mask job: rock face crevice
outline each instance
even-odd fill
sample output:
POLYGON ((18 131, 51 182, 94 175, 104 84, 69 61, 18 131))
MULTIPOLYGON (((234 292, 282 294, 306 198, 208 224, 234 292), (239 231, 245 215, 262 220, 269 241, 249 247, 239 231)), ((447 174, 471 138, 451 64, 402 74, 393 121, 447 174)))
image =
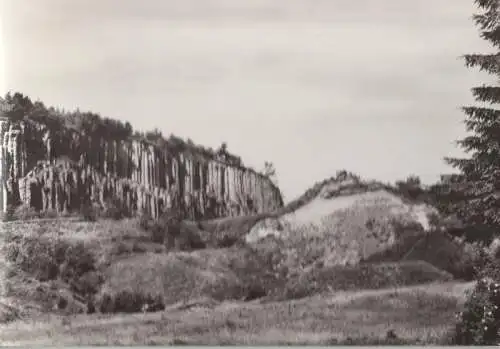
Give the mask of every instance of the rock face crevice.
POLYGON ((185 219, 206 219, 274 211, 283 205, 280 191, 269 179, 253 170, 232 163, 221 153, 214 159, 192 149, 183 149, 167 143, 160 146, 139 138, 117 139, 92 137, 68 128, 52 130, 45 125, 30 121, 13 122, 5 118, 0 120, 0 139, 3 181, 1 210, 5 211, 8 205, 25 204, 39 211, 71 212, 80 209, 82 204, 92 204, 104 207, 112 200, 118 200, 130 214, 148 214, 155 218, 167 210, 177 210, 185 219))

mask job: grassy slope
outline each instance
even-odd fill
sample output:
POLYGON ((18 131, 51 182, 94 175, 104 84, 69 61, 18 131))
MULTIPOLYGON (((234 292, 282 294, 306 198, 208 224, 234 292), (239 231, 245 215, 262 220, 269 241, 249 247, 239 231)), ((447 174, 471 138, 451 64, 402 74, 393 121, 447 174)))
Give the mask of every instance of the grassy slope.
POLYGON ((345 343, 349 336, 354 343, 381 344, 388 330, 393 330, 403 343, 415 343, 438 344, 442 342, 453 327, 455 312, 461 310, 465 297, 464 290, 472 288, 473 283, 451 283, 374 291, 340 292, 333 295, 314 296, 299 300, 264 304, 255 303, 242 303, 202 304, 197 307, 185 308, 174 307, 158 313, 108 316, 100 315, 80 315, 69 317, 60 317, 52 315, 26 321, 0 325, 2 345, 99 345, 141 345, 182 343, 195 344, 318 344, 345 343))

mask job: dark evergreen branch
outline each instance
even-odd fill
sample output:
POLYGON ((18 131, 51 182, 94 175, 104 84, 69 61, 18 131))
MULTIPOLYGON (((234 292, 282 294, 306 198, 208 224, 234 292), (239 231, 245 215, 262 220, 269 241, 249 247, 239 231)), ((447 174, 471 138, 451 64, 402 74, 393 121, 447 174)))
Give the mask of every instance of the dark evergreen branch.
POLYGON ((484 85, 480 87, 476 87, 472 89, 473 96, 479 101, 493 103, 500 103, 500 87, 494 86, 486 86, 484 85))
MULTIPOLYGON (((465 61, 466 67, 470 68, 474 67, 478 67, 480 71, 484 71, 493 74, 500 74, 500 54, 469 54, 463 56, 465 61)), ((497 43, 500 44, 500 41, 497 43)))

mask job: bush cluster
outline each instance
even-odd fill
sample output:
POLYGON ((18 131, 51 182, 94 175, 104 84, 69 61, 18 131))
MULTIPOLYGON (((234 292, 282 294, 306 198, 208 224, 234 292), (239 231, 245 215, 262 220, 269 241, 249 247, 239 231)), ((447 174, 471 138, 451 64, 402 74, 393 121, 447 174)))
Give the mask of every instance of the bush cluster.
POLYGON ((94 256, 88 250, 83 242, 71 242, 60 238, 54 234, 48 235, 36 235, 19 237, 19 236, 10 237, 4 247, 4 251, 6 260, 21 270, 42 282, 59 279, 69 284, 72 290, 84 296, 95 292, 98 284, 103 281, 99 278, 93 277, 97 273, 94 256))
POLYGON ((202 249, 206 247, 200 236, 195 232, 186 228, 183 224, 178 214, 174 213, 165 213, 158 219, 152 219, 151 217, 146 215, 141 217, 139 225, 144 230, 150 233, 151 241, 155 243, 162 244, 169 250, 191 250, 202 249))
POLYGON ((37 219, 52 218, 56 218, 59 216, 63 216, 63 214, 59 214, 54 210, 49 210, 40 212, 33 208, 28 205, 23 204, 19 205, 8 205, 6 212, 2 216, 2 221, 8 222, 9 221, 24 221, 37 219))
POLYGON ((101 313, 124 313, 147 312, 152 312, 164 310, 165 306, 163 298, 161 295, 144 294, 139 292, 127 290, 123 290, 113 294, 103 293, 97 302, 97 307, 101 313))
POLYGON ((114 198, 107 201, 102 215, 103 218, 109 218, 115 220, 120 220, 126 218, 130 218, 131 216, 130 211, 126 205, 124 201, 114 198))
POLYGON ((92 222, 96 221, 100 218, 118 220, 131 217, 131 213, 124 202, 117 198, 111 198, 105 202, 104 207, 98 203, 90 203, 92 202, 83 203, 80 208, 80 214, 85 221, 92 222))

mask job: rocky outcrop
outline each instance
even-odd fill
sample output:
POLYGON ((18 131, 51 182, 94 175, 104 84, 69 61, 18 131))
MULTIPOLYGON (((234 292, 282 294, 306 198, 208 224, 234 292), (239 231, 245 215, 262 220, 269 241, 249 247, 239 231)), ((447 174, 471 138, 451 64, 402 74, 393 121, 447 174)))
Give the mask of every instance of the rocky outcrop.
POLYGON ((40 211, 53 210, 60 212, 78 210, 83 203, 97 204, 103 208, 109 200, 119 200, 123 206, 133 214, 142 212, 156 217, 168 209, 179 210, 185 218, 200 219, 268 212, 280 208, 283 203, 279 189, 267 178, 250 169, 228 163, 222 154, 214 159, 192 149, 178 149, 168 144, 160 147, 143 139, 124 139, 96 138, 68 129, 51 130, 47 126, 31 121, 13 122, 6 119, 0 121, 1 132, 0 137, 3 159, 4 186, 3 195, 7 202, 2 205, 4 211, 7 205, 26 204, 40 211))

